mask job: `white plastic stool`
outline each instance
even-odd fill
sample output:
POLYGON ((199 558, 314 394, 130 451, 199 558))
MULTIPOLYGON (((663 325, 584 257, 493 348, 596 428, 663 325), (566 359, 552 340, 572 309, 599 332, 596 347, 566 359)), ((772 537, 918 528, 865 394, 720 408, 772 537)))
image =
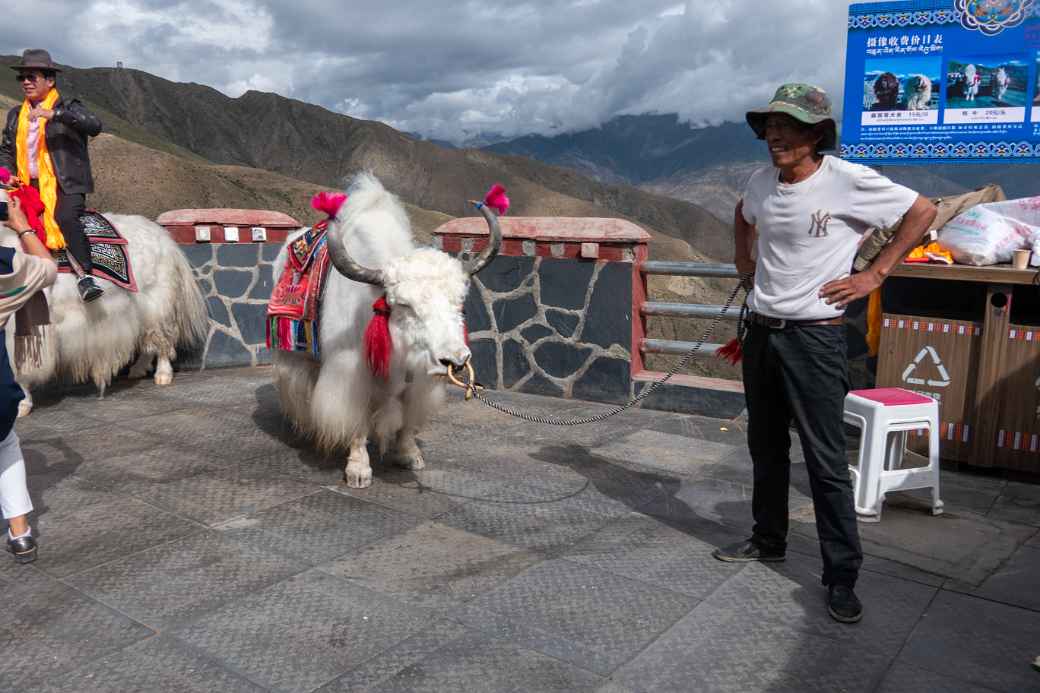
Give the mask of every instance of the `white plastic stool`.
POLYGON ((862 431, 857 467, 850 466, 854 487, 856 512, 861 521, 879 522, 883 503, 888 492, 925 488, 931 489, 933 515, 942 514, 943 508, 939 488, 939 424, 938 401, 901 388, 881 388, 849 392, 845 400, 844 419, 846 423, 859 427, 862 431), (920 429, 928 429, 929 450, 927 459, 906 449, 907 432, 920 429), (906 455, 928 463, 924 466, 903 469, 903 461, 906 455))

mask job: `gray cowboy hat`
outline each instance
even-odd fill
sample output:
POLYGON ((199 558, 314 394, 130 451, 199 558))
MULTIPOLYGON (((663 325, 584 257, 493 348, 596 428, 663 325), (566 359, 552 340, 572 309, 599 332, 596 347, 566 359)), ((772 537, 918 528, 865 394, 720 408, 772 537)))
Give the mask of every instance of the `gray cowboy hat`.
POLYGON ((808 84, 793 83, 780 86, 767 108, 749 111, 746 115, 746 120, 759 138, 764 140, 766 123, 769 114, 776 113, 786 114, 807 125, 816 125, 824 122, 824 136, 820 143, 819 150, 835 149, 837 142, 836 123, 833 118, 830 98, 824 90, 808 84))
POLYGON ((15 71, 25 70, 34 70, 47 71, 57 73, 63 71, 53 61, 48 51, 41 49, 26 49, 23 53, 20 63, 10 66, 15 71))

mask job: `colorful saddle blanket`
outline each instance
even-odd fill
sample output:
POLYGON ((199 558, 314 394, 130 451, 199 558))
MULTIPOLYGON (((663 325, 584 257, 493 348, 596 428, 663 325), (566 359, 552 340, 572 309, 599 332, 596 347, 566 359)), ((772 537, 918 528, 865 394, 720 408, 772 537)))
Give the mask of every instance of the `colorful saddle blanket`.
MULTIPOLYGON (((137 292, 138 288, 126 249, 128 242, 103 215, 93 210, 88 210, 81 218, 85 234, 90 244, 93 267, 92 275, 98 278, 107 280, 128 291, 137 292)), ((74 273, 66 251, 64 249, 53 252, 60 273, 74 273)))
POLYGON ((286 263, 278 282, 273 291, 267 310, 267 345, 270 350, 278 349, 291 352, 304 352, 316 359, 320 359, 320 306, 330 265, 326 240, 327 222, 323 221, 307 231, 289 245, 286 263))

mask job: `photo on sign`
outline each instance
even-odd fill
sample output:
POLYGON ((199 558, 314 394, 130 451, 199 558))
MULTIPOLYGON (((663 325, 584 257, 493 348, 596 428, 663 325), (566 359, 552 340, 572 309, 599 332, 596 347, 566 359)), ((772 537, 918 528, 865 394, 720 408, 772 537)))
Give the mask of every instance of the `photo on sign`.
POLYGON ((941 57, 912 58, 869 59, 865 61, 864 96, 864 111, 910 111, 933 110, 938 109, 941 68, 941 57))
POLYGON ((1002 108, 1024 108, 1027 104, 1027 96, 1029 89, 1029 63, 1021 56, 995 56, 951 58, 947 67, 946 105, 947 110, 1002 108))
POLYGON ((862 126, 875 127, 902 124, 920 124, 925 125, 937 123, 940 91, 941 57, 900 57, 898 58, 870 59, 865 61, 863 88, 863 105, 862 126))

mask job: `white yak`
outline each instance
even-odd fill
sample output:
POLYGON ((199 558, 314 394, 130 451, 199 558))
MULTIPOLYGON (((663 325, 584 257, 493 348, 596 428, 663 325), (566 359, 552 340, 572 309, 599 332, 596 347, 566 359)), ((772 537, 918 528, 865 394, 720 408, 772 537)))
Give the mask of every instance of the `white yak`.
MULTIPOLYGON (((464 263, 436 249, 415 247, 407 215, 398 200, 371 175, 362 173, 354 180, 346 202, 329 222, 327 236, 331 266, 319 315, 320 363, 301 353, 273 350, 274 373, 283 410, 298 431, 309 437, 324 451, 348 449, 344 475, 348 487, 365 488, 373 482, 367 444, 370 439, 377 441, 384 456, 392 447, 395 461, 410 469, 421 469, 426 464, 414 438, 443 398, 443 385, 438 378, 447 372, 447 366, 462 367, 469 359, 462 308, 468 291, 469 277, 491 261, 502 243, 496 215, 486 206, 480 208, 490 228, 489 244, 478 256, 464 263), (373 303, 383 295, 390 309, 389 332, 392 343, 388 377, 375 376, 366 356, 363 335, 373 315, 373 303)), ((295 236, 290 238, 276 261, 276 286, 295 236)))
POLYGON ((929 110, 933 92, 933 84, 930 78, 922 74, 917 74, 909 77, 906 82, 905 88, 907 99, 907 111, 929 110))
POLYGON ((975 65, 969 63, 964 69, 965 88, 966 100, 973 101, 976 99, 979 89, 981 78, 975 65))
POLYGON ((994 85, 995 97, 998 102, 1003 102, 1010 85, 1010 78, 1005 68, 1002 66, 997 69, 994 79, 994 85))
MULTIPOLYGON (((47 329, 39 365, 15 367, 16 378, 27 396, 20 406, 20 415, 28 414, 32 410, 31 388, 55 379, 94 383, 102 394, 115 375, 137 355, 129 376, 140 378, 155 364, 154 382, 159 385, 170 385, 173 380, 172 361, 176 360, 177 348, 196 346, 208 333, 208 316, 206 306, 187 259, 165 229, 144 217, 104 213, 106 217, 128 243, 126 249, 139 289, 137 293, 132 293, 98 277, 105 294, 91 303, 83 303, 76 289, 76 275, 61 273, 53 286, 45 290, 50 310, 51 324, 47 329)), ((0 223, 0 244, 15 248, 19 243, 13 231, 0 223)), ((7 326, 8 350, 13 356, 14 321, 7 326)))

